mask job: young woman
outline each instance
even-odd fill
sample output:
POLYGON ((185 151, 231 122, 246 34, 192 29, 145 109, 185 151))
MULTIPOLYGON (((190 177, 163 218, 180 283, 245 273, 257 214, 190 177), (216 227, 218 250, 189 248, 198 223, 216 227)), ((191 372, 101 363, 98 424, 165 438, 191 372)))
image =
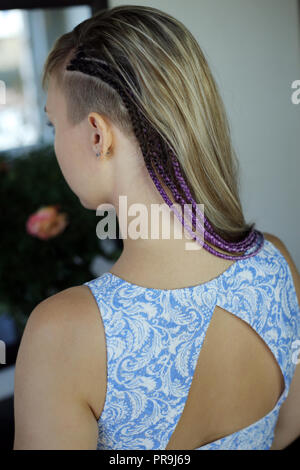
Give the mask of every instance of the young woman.
POLYGON ((276 236, 264 234, 245 222, 238 192, 238 166, 222 101, 206 60, 197 42, 182 23, 158 9, 139 6, 123 6, 101 11, 57 40, 46 61, 43 82, 48 89, 46 111, 55 129, 55 153, 65 179, 84 207, 95 210, 102 204, 112 204, 119 219, 125 220, 120 197, 125 197, 129 215, 125 223, 124 250, 110 271, 82 285, 69 288, 42 301, 31 314, 24 333, 17 360, 15 380, 15 449, 281 449, 300 435, 300 373, 295 346, 300 335, 300 279, 295 265, 282 241, 276 236), (151 208, 160 204, 169 209, 171 225, 170 236, 151 237, 150 228, 146 237, 130 236, 130 215, 136 215, 136 203, 142 210, 142 222, 154 226, 151 208), (173 230, 183 227, 184 237, 176 237, 173 230), (193 211, 178 211, 189 204, 193 211))

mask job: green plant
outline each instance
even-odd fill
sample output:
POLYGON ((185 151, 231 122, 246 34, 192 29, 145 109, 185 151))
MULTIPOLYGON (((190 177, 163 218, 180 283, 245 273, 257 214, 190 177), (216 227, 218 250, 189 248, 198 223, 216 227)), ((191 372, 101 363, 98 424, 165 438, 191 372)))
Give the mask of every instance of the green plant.
POLYGON ((15 318, 18 329, 22 332, 29 316, 34 307, 41 301, 55 293, 75 285, 79 285, 95 277, 90 268, 91 262, 97 254, 114 261, 121 255, 122 247, 120 240, 115 240, 115 250, 108 256, 103 249, 106 240, 100 241, 96 234, 96 225, 101 218, 96 217, 96 212, 85 209, 80 203, 77 197, 70 189, 64 179, 54 153, 53 146, 45 146, 26 151, 21 156, 13 159, 8 152, 0 154, 0 313, 7 313, 15 318), (43 206, 52 206, 57 204, 61 211, 67 215, 69 222, 62 232, 52 238, 40 239, 29 234, 26 229, 26 223, 29 217, 43 206))

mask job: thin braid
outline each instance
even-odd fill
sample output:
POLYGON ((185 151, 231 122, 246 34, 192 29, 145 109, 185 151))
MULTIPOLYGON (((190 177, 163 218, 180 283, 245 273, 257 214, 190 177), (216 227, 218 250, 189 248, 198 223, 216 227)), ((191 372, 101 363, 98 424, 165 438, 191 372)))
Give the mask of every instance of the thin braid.
MULTIPOLYGON (((252 231, 248 237, 242 242, 231 244, 228 242, 224 242, 222 238, 218 235, 213 232, 213 230, 211 226, 198 207, 196 203, 191 194, 190 190, 185 182, 180 170, 180 165, 172 150, 169 148, 176 177, 187 198, 187 201, 191 203, 198 216, 203 220, 204 217, 204 224, 209 228, 206 232, 208 236, 207 237, 208 240, 223 248, 230 246, 231 251, 237 251, 235 252, 243 251, 240 246, 244 249, 253 244, 253 240, 256 235, 256 233, 252 231), (210 229, 213 233, 210 233, 208 230, 210 229)), ((169 177, 164 173, 165 171, 158 159, 156 161, 157 165, 160 171, 160 174, 164 177, 167 184, 171 189, 176 201, 181 203, 182 205, 186 204, 188 213, 191 217, 191 211, 186 201, 183 197, 178 194, 177 189, 175 184, 171 182, 169 177)), ((193 211, 192 216, 192 221, 193 225, 201 231, 201 225, 199 228, 199 222, 196 218, 196 215, 193 211)), ((156 156, 158 155, 155 151, 154 154, 156 156)))
MULTIPOLYGON (((134 132, 139 142, 147 169, 153 181, 164 200, 190 234, 193 239, 198 241, 209 252, 219 257, 236 260, 249 258, 259 252, 263 244, 263 234, 257 230, 252 230, 243 241, 235 243, 225 241, 217 234, 199 209, 182 175, 179 162, 175 154, 168 144, 148 121, 135 103, 134 95, 125 82, 121 74, 114 68, 103 60, 93 57, 86 53, 83 46, 79 46, 75 55, 70 62, 66 69, 70 71, 77 71, 100 78, 114 88, 119 94, 130 116, 134 132), (201 231, 201 226, 196 214, 204 221, 204 239, 225 250, 234 252, 245 251, 250 245, 251 249, 258 241, 258 245, 255 251, 246 255, 232 256, 218 252, 204 242, 192 231, 167 195, 155 173, 154 165, 166 185, 171 191, 174 198, 182 207, 186 207, 192 225, 201 231), (192 212, 187 202, 191 204, 196 213, 192 212), (170 166, 170 162, 173 172, 173 176, 170 166), (183 198, 184 193, 187 199, 183 198)), ((132 71, 126 63, 126 75, 140 93, 139 86, 132 71)))
MULTIPOLYGON (((217 234, 213 230, 213 229, 206 218, 204 218, 204 225, 208 228, 207 232, 208 236, 207 235, 208 240, 220 246, 225 248, 229 247, 231 251, 235 251, 238 252, 252 245, 254 237, 258 234, 252 230, 245 240, 233 244, 225 241, 217 234), (216 241, 222 242, 223 246, 221 244, 217 244, 216 241), (210 229, 212 233, 209 232, 210 229)), ((177 179, 182 188, 183 188, 188 200, 201 218, 204 216, 199 210, 197 205, 194 200, 188 187, 183 178, 178 160, 172 150, 170 148, 170 152, 177 179)), ((195 216, 193 213, 193 223, 194 225, 195 216)))

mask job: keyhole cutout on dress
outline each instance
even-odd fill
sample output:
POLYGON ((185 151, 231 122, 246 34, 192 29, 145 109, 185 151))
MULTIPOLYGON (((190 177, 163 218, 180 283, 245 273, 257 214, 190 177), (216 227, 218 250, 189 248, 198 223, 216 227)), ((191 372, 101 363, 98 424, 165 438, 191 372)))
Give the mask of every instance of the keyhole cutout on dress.
POLYGON ((166 450, 184 449, 189 450, 195 449, 246 428, 262 418, 274 408, 285 389, 285 381, 279 365, 271 350, 261 336, 244 320, 217 305, 214 310, 201 348, 187 400, 180 418, 169 439, 166 450))

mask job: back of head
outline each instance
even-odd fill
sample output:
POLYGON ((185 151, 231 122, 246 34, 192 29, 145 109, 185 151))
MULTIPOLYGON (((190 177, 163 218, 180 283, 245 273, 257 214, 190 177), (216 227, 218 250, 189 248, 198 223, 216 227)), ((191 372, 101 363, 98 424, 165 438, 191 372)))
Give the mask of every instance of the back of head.
MULTIPOLYGON (((180 165, 182 174, 195 201, 204 205, 206 218, 216 234, 224 240, 223 246, 229 251, 231 243, 241 242, 254 227, 245 223, 238 188, 238 162, 232 145, 229 126, 221 97, 201 48, 194 37, 182 23, 168 14, 152 7, 127 5, 98 11, 95 15, 76 26, 72 31, 61 36, 55 43, 44 66, 43 84, 44 88, 50 75, 54 73, 66 97, 69 118, 72 123, 80 123, 92 110, 104 114, 123 132, 139 144, 138 125, 130 117, 119 94, 109 84, 94 76, 65 70, 80 45, 91 52, 94 58, 113 65, 130 89, 141 113, 172 150, 180 165)), ((164 164, 179 193, 183 194, 171 163, 170 154, 166 154, 164 164)))

